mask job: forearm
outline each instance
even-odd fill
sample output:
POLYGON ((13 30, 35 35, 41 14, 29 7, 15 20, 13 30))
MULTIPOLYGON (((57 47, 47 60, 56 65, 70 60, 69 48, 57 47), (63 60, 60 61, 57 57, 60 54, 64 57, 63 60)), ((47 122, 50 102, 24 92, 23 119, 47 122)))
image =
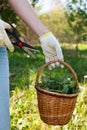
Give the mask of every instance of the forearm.
POLYGON ((10 5, 17 14, 30 28, 39 36, 40 36, 50 31, 44 26, 44 25, 41 21, 37 16, 31 6, 27 0, 8 0, 8 1, 10 5))

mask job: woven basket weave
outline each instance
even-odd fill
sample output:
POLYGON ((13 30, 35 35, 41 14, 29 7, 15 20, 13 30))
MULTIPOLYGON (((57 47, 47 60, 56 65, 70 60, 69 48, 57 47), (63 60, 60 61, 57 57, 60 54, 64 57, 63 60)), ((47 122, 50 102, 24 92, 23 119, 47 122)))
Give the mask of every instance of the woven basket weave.
POLYGON ((70 120, 76 104, 78 93, 72 94, 62 94, 48 91, 43 89, 39 87, 39 78, 41 73, 44 69, 44 68, 52 63, 59 62, 61 64, 62 64, 68 68, 71 72, 73 76, 76 81, 76 87, 78 87, 78 82, 76 74, 72 68, 71 67, 71 66, 64 62, 58 60, 54 60, 54 61, 49 62, 43 65, 39 70, 36 77, 35 87, 37 92, 38 106, 41 119, 47 124, 50 125, 63 125, 67 124, 70 120))

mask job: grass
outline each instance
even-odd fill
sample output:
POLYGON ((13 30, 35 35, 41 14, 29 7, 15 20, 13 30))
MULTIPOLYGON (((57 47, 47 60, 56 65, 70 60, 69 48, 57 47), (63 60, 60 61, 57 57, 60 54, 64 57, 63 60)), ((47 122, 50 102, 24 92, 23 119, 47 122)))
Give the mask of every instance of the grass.
POLYGON ((11 96, 10 101, 10 105, 11 125, 11 130, 55 130, 86 130, 87 128, 87 83, 84 84, 84 80, 83 76, 86 75, 87 75, 87 60, 86 58, 87 54, 87 50, 86 45, 83 45, 79 44, 79 55, 67 55, 67 47, 66 49, 63 45, 62 47, 65 59, 65 61, 71 65, 76 72, 79 80, 80 86, 80 93, 78 97, 78 101, 75 108, 72 118, 68 124, 62 127, 58 126, 50 126, 44 123, 43 122, 40 118, 37 105, 37 97, 35 87, 34 89, 36 75, 39 68, 39 67, 45 63, 44 60, 44 56, 43 56, 41 48, 38 46, 37 47, 40 51, 42 53, 36 54, 35 54, 37 58, 35 59, 29 58, 22 50, 18 49, 16 49, 14 53, 9 53, 9 58, 10 64, 9 62, 10 68, 10 92, 11 96))

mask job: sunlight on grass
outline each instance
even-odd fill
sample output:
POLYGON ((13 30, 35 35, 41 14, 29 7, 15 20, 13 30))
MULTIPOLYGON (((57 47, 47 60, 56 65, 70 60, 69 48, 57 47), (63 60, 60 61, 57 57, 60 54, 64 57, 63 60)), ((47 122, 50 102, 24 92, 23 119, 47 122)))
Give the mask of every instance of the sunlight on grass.
MULTIPOLYGON (((63 47, 69 48, 73 48, 74 47, 75 49, 76 44, 70 43, 64 43, 60 45, 63 47)), ((83 44, 79 43, 78 45, 78 49, 81 50, 86 50, 87 48, 87 44, 85 44, 81 43, 83 44)))
POLYGON ((29 89, 21 90, 17 88, 16 90, 11 92, 12 95, 10 101, 10 105, 11 121, 11 130, 44 130, 42 129, 47 130, 77 130, 86 130, 87 126, 87 95, 87 88, 85 86, 81 86, 80 88, 80 92, 81 91, 79 95, 77 104, 76 105, 76 109, 74 111, 71 121, 66 125, 62 127, 56 126, 49 126, 42 122, 39 115, 37 104, 37 97, 36 92, 33 85, 29 89))
POLYGON ((87 48, 87 44, 79 44, 78 46, 80 50, 86 50, 87 48))

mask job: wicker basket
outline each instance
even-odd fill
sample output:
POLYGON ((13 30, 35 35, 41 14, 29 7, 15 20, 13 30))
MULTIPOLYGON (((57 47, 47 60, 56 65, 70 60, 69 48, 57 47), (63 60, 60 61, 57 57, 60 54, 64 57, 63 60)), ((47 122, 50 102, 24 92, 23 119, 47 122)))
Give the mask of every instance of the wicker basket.
POLYGON ((63 125, 67 124, 70 120, 72 116, 73 110, 74 110, 77 99, 78 93, 72 94, 62 94, 48 91, 43 89, 39 87, 39 78, 42 71, 47 66, 52 63, 59 62, 61 64, 62 64, 68 68, 71 72, 73 76, 76 81, 76 87, 78 87, 78 82, 76 74, 72 68, 71 67, 71 66, 64 62, 57 60, 53 60, 55 61, 52 61, 43 65, 39 70, 37 74, 35 85, 36 90, 37 92, 38 106, 41 119, 47 124, 50 125, 63 125))

